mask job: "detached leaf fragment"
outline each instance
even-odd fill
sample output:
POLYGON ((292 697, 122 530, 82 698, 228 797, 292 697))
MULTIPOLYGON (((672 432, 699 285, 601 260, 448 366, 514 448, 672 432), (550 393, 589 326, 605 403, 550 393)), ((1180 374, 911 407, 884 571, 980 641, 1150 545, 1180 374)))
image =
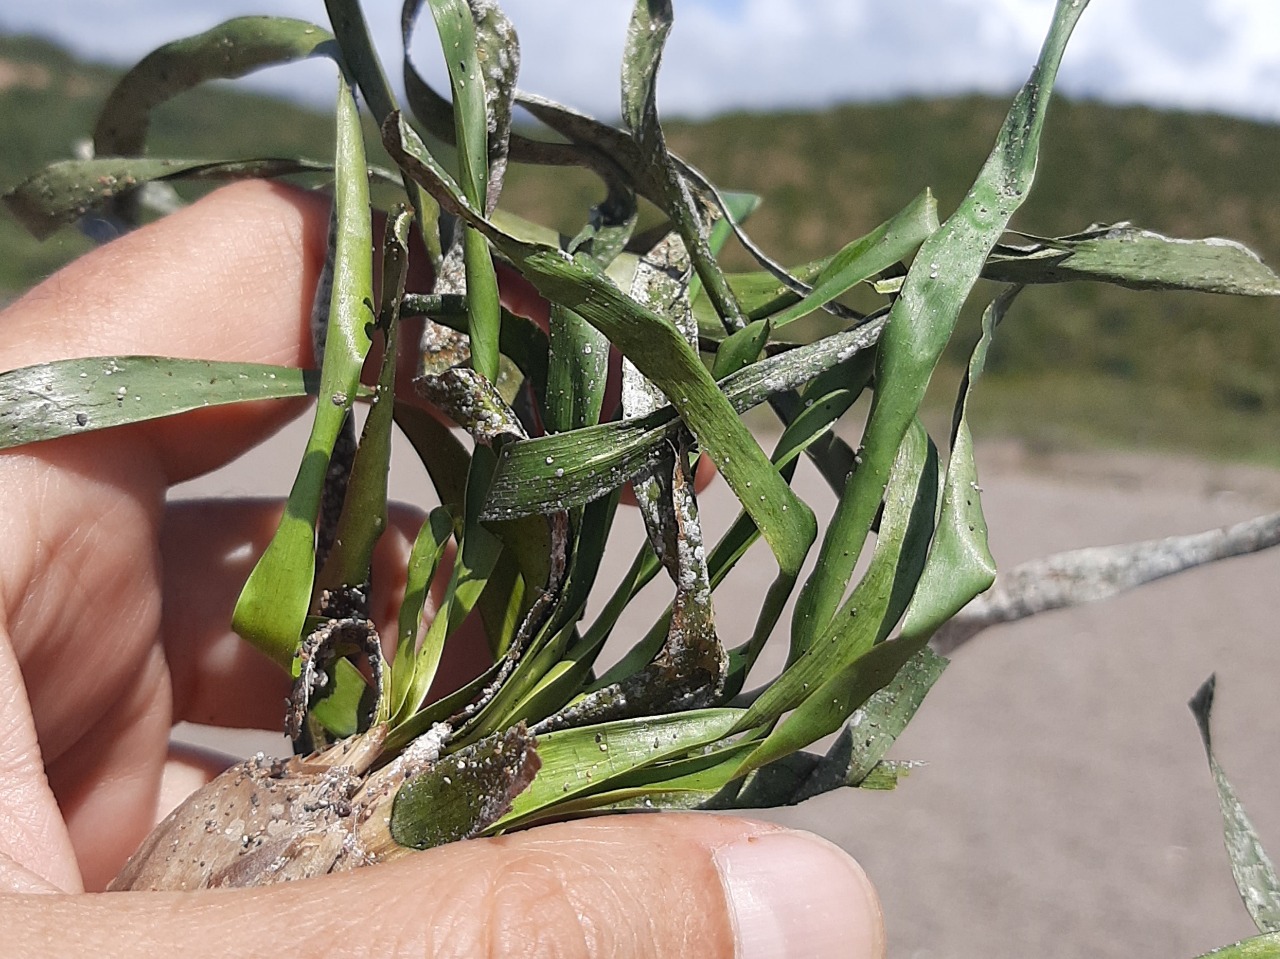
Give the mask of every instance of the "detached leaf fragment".
MULTIPOLYGON (((1217 677, 1211 676, 1201 686, 1189 704, 1198 725, 1218 793, 1224 825, 1224 840, 1238 889, 1245 906, 1261 933, 1280 933, 1280 880, 1234 790, 1213 753, 1210 724, 1217 677)), ((1239 955, 1253 955, 1247 951, 1239 955)))
POLYGON ((1280 959, 1280 933, 1271 933, 1240 941, 1205 954, 1198 959, 1280 959))

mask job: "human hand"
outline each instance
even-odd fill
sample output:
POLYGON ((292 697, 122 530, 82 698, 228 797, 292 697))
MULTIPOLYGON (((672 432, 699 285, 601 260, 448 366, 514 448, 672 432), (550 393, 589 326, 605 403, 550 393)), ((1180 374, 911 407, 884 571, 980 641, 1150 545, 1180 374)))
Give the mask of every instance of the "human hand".
MULTIPOLYGON (((184 955, 369 956, 874 957, 884 949, 875 895, 861 870, 838 849, 813 836, 728 817, 663 814, 570 822, 433 849, 387 865, 263 888, 195 893, 85 893, 102 888, 155 823, 219 767, 169 749, 170 727, 181 720, 242 727, 277 727, 288 677, 228 631, 229 615, 248 568, 237 557, 259 553, 274 529, 280 506, 261 502, 165 505, 167 487, 225 463, 264 438, 304 407, 276 403, 224 408, 11 450, 0 456, 0 487, 8 493, 0 525, 0 860, 0 919, 8 955, 67 956, 91 943, 99 955, 184 955)), ((0 316, 0 369, 74 356, 138 353, 302 365, 311 361, 307 318, 324 247, 329 204, 321 198, 264 183, 238 184, 86 256, 33 290, 0 316)), ((412 529, 392 527, 379 545, 376 615, 380 625, 393 621, 412 529)))

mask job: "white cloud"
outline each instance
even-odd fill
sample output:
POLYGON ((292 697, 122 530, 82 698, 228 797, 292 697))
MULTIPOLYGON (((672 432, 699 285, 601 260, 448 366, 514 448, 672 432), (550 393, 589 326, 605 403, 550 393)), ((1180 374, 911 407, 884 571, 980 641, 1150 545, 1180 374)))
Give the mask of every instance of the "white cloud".
MULTIPOLYGON (((854 99, 969 91, 1008 92, 1021 83, 1034 59, 1053 8, 1052 0, 681 0, 659 87, 660 103, 667 112, 701 115, 729 109, 802 107, 854 99)), ((1062 69, 1061 90, 1079 96, 1219 111, 1280 121, 1280 4, 1274 0, 1100 0, 1085 12, 1062 69)), ((524 51, 522 86, 602 115, 617 114, 617 76, 630 0, 505 0, 503 6, 521 32, 524 51)), ((122 62, 135 59, 164 40, 202 30, 231 15, 260 12, 324 21, 322 0, 211 0, 197 5, 165 0, 60 0, 51 4, 9 4, 0 14, 0 29, 37 31, 69 44, 78 51, 122 62)), ((321 103, 330 99, 324 68, 270 70, 261 81, 321 103)), ((393 63, 399 50, 398 20, 392 3, 367 4, 382 54, 393 63)), ((415 55, 430 76, 441 76, 428 14, 414 45, 415 55)))

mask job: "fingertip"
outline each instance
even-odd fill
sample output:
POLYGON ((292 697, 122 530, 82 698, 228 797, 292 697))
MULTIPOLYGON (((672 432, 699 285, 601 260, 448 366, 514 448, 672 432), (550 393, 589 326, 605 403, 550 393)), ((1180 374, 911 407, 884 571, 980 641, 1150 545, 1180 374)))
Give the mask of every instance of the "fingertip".
POLYGON ((873 886, 859 864, 834 844, 808 832, 785 830, 750 836, 716 849, 713 857, 724 886, 734 932, 736 959, 821 959, 843 957, 854 959, 881 959, 886 952, 882 908, 873 886))

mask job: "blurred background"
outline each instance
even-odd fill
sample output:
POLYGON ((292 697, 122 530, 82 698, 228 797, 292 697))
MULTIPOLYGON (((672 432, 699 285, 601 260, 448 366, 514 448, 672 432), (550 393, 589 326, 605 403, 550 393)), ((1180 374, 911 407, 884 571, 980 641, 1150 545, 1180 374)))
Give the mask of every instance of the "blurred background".
MULTIPOLYGON (((1217 803, 1186 701, 1210 671, 1219 673, 1218 754, 1274 854, 1280 849, 1280 720, 1270 708, 1280 670, 1275 591, 1280 557, 1264 554, 1148 587, 1123 599, 989 631, 961 650, 893 755, 928 762, 891 794, 841 792, 781 815, 838 840, 862 859, 884 893, 893 957, 962 957, 1019 952, 1145 957, 1192 956, 1252 932, 1222 852, 1217 803)), ((834 252, 931 187, 944 218, 967 189, 1036 53, 1052 7, 1050 0, 923 0, 894 4, 852 0, 682 0, 659 87, 670 145, 723 187, 760 193, 765 202, 747 226, 760 245, 790 265, 834 252)), ((1280 507, 1280 347, 1278 303, 1189 294, 1150 294, 1084 284, 1028 290, 1001 329, 973 413, 993 549, 1002 567, 1057 550, 1204 529, 1280 507)), ((1013 226, 1046 237, 1122 220, 1176 236, 1230 236, 1280 264, 1280 7, 1270 0, 1106 0, 1088 9, 1069 49, 1045 137, 1036 188, 1013 226)), ((0 8, 0 192, 50 160, 71 156, 120 70, 155 46, 242 13, 274 13, 325 22, 320 0, 214 0, 201 4, 60 2, 0 8)), ((331 155, 333 66, 317 63, 267 70, 247 81, 194 91, 161 108, 152 124, 152 153, 179 156, 331 155)), ((630 4, 622 0, 506 0, 524 48, 523 87, 607 118, 617 114, 617 70, 630 4)), ((513 169, 503 206, 572 232, 598 191, 588 177, 513 169)), ((38 245, 0 209, 0 304, 88 247, 69 229, 38 245)), ((284 494, 303 441, 295 429, 233 468, 191 484, 178 495, 284 494)), ((946 410, 977 330, 977 313, 965 317, 940 375, 935 411, 946 410)), ((368 15, 387 63, 397 62, 401 42, 393 4, 369 4, 368 15)), ((442 75, 429 15, 411 44, 415 61, 429 78, 442 75)), ((756 597, 773 571, 765 558, 729 579, 725 589, 756 597)), ((820 480, 801 471, 800 492, 821 514, 832 502, 820 480)), ((732 594, 717 593, 721 632, 730 637, 751 625, 734 621, 732 594)), ((426 485, 406 470, 395 480, 400 497, 423 504, 426 485)), ((729 502, 703 505, 713 531, 731 515, 729 502)), ((625 564, 641 534, 635 534, 610 555, 625 564)), ((742 254, 729 251, 731 268, 749 268, 742 254)))

